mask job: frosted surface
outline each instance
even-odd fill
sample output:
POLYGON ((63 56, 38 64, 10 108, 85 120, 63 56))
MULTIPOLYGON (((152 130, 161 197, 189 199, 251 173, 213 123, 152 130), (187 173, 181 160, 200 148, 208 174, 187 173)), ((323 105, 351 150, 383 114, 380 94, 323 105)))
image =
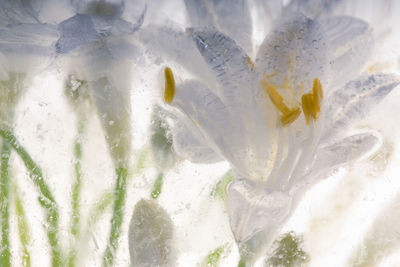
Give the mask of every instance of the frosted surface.
POLYGON ((400 5, 397 1, 332 1, 297 0, 281 1, 173 0, 169 1, 79 0, 1 0, 0 8, 0 266, 135 266, 197 266, 202 267, 249 266, 398 266, 400 262, 399 166, 400 32, 398 28, 400 5))

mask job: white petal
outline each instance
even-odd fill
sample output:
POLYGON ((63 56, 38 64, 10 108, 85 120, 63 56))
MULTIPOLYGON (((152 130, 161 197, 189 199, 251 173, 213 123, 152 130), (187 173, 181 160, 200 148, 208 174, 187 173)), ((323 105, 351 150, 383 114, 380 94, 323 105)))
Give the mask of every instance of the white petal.
POLYGON ((199 132, 211 147, 215 151, 231 163, 233 168, 244 177, 254 180, 261 180, 266 179, 271 158, 273 153, 273 149, 272 145, 275 140, 276 130, 270 124, 274 122, 275 114, 268 114, 259 104, 254 106, 251 110, 240 113, 240 107, 235 106, 228 108, 221 100, 218 96, 199 82, 192 81, 184 84, 178 87, 172 105, 180 109, 189 119, 185 125, 193 128, 192 133, 199 132), (269 122, 267 119, 268 115, 273 117, 269 122))
POLYGON ((248 1, 242 0, 218 0, 208 1, 184 0, 189 14, 189 18, 192 22, 192 26, 199 27, 211 26, 226 34, 236 41, 244 50, 251 51, 251 20, 248 1))
MULTIPOLYGON (((322 30, 318 22, 310 19, 300 14, 296 14, 278 23, 271 33, 265 39, 258 54, 255 67, 261 79, 266 74, 269 76, 269 80, 278 88, 289 88, 293 90, 285 90, 290 92, 284 100, 297 104, 302 93, 311 90, 314 78, 319 78, 324 86, 325 75, 328 70, 327 53, 326 41, 325 41, 322 30)), ((279 91, 284 93, 284 90, 279 91)))
POLYGON ((95 31, 95 26, 90 16, 81 14, 78 14, 60 23, 58 27, 60 31, 61 35, 59 39, 56 44, 56 49, 57 53, 66 53, 81 45, 87 44, 91 42, 100 40, 100 35, 95 31))
POLYGON ((121 164, 124 166, 128 163, 129 159, 131 144, 131 134, 130 103, 129 88, 124 88, 116 87, 107 77, 103 77, 88 84, 90 85, 103 127, 106 132, 106 139, 114 162, 117 166, 121 164))
POLYGON ((400 76, 389 74, 375 74, 368 76, 363 76, 357 80, 349 82, 344 88, 333 93, 328 99, 326 107, 324 111, 324 131, 321 138, 326 142, 330 138, 343 131, 352 123, 362 119, 367 115, 370 110, 392 91, 400 82, 400 76))
POLYGON ((236 180, 229 185, 228 192, 228 212, 230 220, 230 224, 236 240, 239 244, 246 242, 259 232, 264 231, 277 231, 283 224, 284 220, 288 217, 291 207, 291 197, 285 193, 280 191, 272 191, 264 188, 260 185, 247 180, 236 180))
POLYGON ((287 12, 286 16, 292 12, 300 12, 305 15, 311 18, 315 18, 319 16, 325 16, 332 11, 338 5, 340 1, 336 0, 294 0, 290 2, 285 11, 286 12, 287 12))
POLYGON ((243 139, 247 138, 246 142, 248 151, 247 158, 243 158, 242 161, 247 161, 247 177, 251 172, 254 177, 256 172, 258 176, 265 176, 267 166, 271 151, 271 143, 274 142, 276 114, 274 109, 267 96, 262 92, 255 75, 251 69, 248 56, 235 42, 227 36, 219 32, 212 30, 206 29, 204 30, 193 30, 193 37, 200 52, 213 71, 219 81, 220 86, 215 88, 215 94, 218 95, 228 110, 236 124, 243 125, 245 134, 243 139))
POLYGON ((368 59, 373 46, 373 41, 372 30, 366 22, 355 18, 344 16, 339 17, 331 17, 321 22, 326 37, 326 41, 329 45, 329 57, 332 70, 330 84, 335 87, 333 90, 341 87, 347 82, 358 76, 368 59))
POLYGON ((145 45, 149 53, 151 53, 157 56, 161 55, 182 65, 186 69, 200 79, 209 86, 213 86, 217 83, 215 77, 211 72, 202 58, 190 34, 180 30, 166 27, 156 26, 148 26, 143 28, 135 35, 138 39, 141 42, 145 45))
POLYGON ((376 133, 368 132, 350 136, 343 139, 333 144, 319 148, 316 153, 315 159, 315 163, 312 170, 313 175, 322 171, 326 171, 328 169, 336 167, 342 164, 346 164, 359 159, 365 155, 370 154, 378 148, 381 144, 380 140, 381 136, 376 133))
POLYGON ((252 90, 251 86, 253 77, 249 63, 247 54, 238 46, 234 40, 220 32, 210 29, 193 29, 192 37, 198 49, 206 62, 212 70, 221 85, 220 88, 216 88, 218 97, 221 97, 222 101, 228 105, 238 105, 248 102, 252 100, 252 90))
POLYGON ((4 56, 7 62, 2 62, 8 69, 8 71, 20 73, 28 73, 38 69, 39 66, 44 67, 51 63, 54 55, 53 45, 57 38, 57 32, 56 27, 51 25, 29 24, 18 24, 0 28, 0 51, 4 56))
POLYGON ((217 96, 201 83, 194 81, 189 81, 179 86, 171 104, 181 110, 188 118, 186 125, 196 128, 192 131, 201 134, 214 151, 221 155, 232 163, 234 167, 243 172, 244 166, 242 160, 244 157, 246 146, 242 125, 235 120, 227 108, 217 96))
POLYGON ((188 127, 178 120, 171 128, 171 130, 173 141, 173 147, 176 153, 182 157, 190 161, 200 163, 212 163, 217 162, 223 160, 218 154, 214 152, 202 135, 198 133, 193 133, 188 129, 193 129, 198 130, 194 127, 188 127))

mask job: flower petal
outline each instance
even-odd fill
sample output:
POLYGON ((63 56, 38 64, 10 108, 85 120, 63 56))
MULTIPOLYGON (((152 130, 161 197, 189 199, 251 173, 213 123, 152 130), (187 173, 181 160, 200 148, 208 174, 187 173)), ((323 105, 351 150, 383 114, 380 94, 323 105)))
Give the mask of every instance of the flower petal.
POLYGON ((219 97, 201 83, 194 81, 189 81, 178 87, 174 99, 171 104, 179 109, 187 116, 186 125, 196 137, 196 132, 202 135, 202 136, 213 150, 231 163, 236 172, 249 179, 260 181, 266 179, 273 156, 273 143, 276 137, 276 131, 270 124, 274 122, 274 114, 268 114, 264 111, 259 110, 259 104, 253 107, 251 111, 244 110, 242 114, 239 108, 226 106, 219 97), (266 119, 267 115, 273 118, 269 121, 266 119), (260 114, 255 114, 256 110, 260 114))
POLYGON ((66 53, 81 45, 87 44, 91 42, 100 40, 100 35, 95 31, 95 26, 90 16, 81 14, 78 14, 62 22, 58 26, 61 33, 60 37, 56 44, 56 49, 57 53, 66 53))
POLYGON ((193 129, 193 133, 198 132, 207 142, 212 149, 229 161, 242 173, 245 169, 243 159, 245 157, 246 147, 242 125, 234 119, 227 108, 217 96, 202 84, 196 81, 189 81, 179 86, 178 87, 171 105, 182 111, 187 117, 185 125, 193 129))
POLYGON ((327 52, 326 42, 323 35, 323 32, 318 22, 310 19, 300 14, 290 16, 289 20, 286 19, 277 24, 278 25, 265 39, 261 46, 257 56, 255 68, 258 73, 260 79, 267 75, 268 79, 272 83, 278 88, 290 89, 286 100, 296 104, 305 90, 310 90, 313 84, 313 80, 317 78, 325 85, 325 75, 328 69, 327 52), (292 99, 287 98, 292 97, 292 99))
POLYGON ((341 1, 335 0, 292 0, 288 6, 287 6, 286 10, 290 15, 290 12, 300 12, 308 17, 313 18, 313 19, 319 16, 321 17, 332 11, 341 1))
POLYGON ((244 0, 218 0, 208 1, 184 0, 189 14, 189 17, 194 27, 202 27, 209 26, 217 28, 220 31, 225 33, 233 39, 246 51, 250 52, 252 47, 251 40, 252 26, 248 1, 244 0))
POLYGON ((288 216, 291 209, 291 197, 285 193, 280 191, 275 191, 269 190, 249 180, 241 179, 233 182, 229 185, 228 192, 228 212, 230 220, 230 224, 236 240, 239 244, 242 244, 250 239, 259 232, 264 230, 274 232, 282 226, 284 221, 288 216))
MULTIPOLYGON (((197 133, 193 133, 188 129, 191 129, 178 120, 171 129, 172 136, 173 140, 173 147, 176 153, 182 157, 192 162, 199 163, 212 163, 217 162, 223 160, 218 154, 214 152, 207 142, 202 136, 197 133)), ((192 129, 195 127, 191 127, 192 129)))
POLYGON ((367 154, 371 154, 371 152, 376 150, 380 143, 380 135, 377 133, 367 132, 353 135, 345 138, 333 144, 319 148, 316 153, 315 162, 312 171, 314 175, 320 172, 324 172, 328 169, 347 163, 357 160, 367 154))
POLYGON ((215 76, 221 85, 220 88, 215 88, 217 90, 217 95, 221 98, 224 103, 236 106, 252 102, 252 90, 251 85, 254 80, 252 82, 251 65, 249 62, 249 58, 245 52, 237 45, 235 41, 222 33, 211 29, 192 29, 192 37, 198 49, 206 62, 212 69, 215 76))
POLYGON ((333 90, 341 88, 346 82, 355 79, 361 71, 368 59, 373 46, 373 41, 372 30, 367 23, 359 19, 346 16, 341 16, 339 17, 331 17, 321 22, 326 38, 327 43, 329 44, 330 56, 330 62, 332 70, 331 77, 332 77, 331 86, 334 86, 333 90))
POLYGON ((146 46, 147 50, 152 54, 157 56, 161 55, 176 62, 181 65, 190 72, 200 78, 202 82, 203 82, 210 86, 215 86, 216 82, 215 76, 211 72, 202 58, 191 37, 191 35, 186 32, 180 30, 167 27, 155 26, 147 26, 138 31, 136 35, 137 39, 146 46))
POLYGON ((392 91, 400 82, 400 77, 392 74, 375 74, 368 76, 363 76, 357 80, 349 82, 343 89, 335 92, 328 99, 326 110, 324 112, 324 131, 322 134, 322 141, 326 142, 340 132, 345 130, 350 124, 365 117, 370 110, 392 91))
POLYGON ((117 166, 125 165, 129 163, 129 159, 131 144, 131 129, 130 106, 129 88, 125 88, 117 87, 108 77, 102 77, 95 81, 89 83, 92 90, 97 109, 98 109, 103 127, 106 132, 106 139, 108 143, 112 158, 117 166))

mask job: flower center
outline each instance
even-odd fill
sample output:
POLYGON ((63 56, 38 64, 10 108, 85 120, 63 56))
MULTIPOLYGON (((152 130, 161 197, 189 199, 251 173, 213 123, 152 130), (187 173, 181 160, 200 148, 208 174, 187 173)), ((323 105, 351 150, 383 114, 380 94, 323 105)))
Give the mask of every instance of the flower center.
MULTIPOLYGON (((280 95, 275 86, 269 79, 269 75, 265 75, 263 79, 260 82, 260 86, 265 89, 271 101, 281 114, 281 117, 280 117, 282 125, 285 126, 290 124, 297 120, 297 119, 301 113, 300 107, 296 106, 292 108, 290 108, 286 105, 282 96, 280 95)), ((319 116, 320 112, 320 102, 323 98, 323 94, 321 82, 318 78, 315 78, 313 82, 313 87, 311 93, 303 94, 302 97, 301 106, 303 110, 305 118, 306 124, 309 125, 311 117, 312 119, 317 120, 319 116)))

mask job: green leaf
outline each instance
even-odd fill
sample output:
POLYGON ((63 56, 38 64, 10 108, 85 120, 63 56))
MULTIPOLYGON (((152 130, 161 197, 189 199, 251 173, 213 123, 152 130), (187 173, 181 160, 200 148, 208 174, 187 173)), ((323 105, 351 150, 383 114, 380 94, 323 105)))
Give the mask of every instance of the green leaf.
POLYGON ((17 185, 15 183, 13 192, 15 196, 15 207, 17 216, 18 226, 18 231, 19 237, 22 247, 23 252, 22 255, 22 266, 26 267, 30 267, 31 265, 30 254, 28 248, 29 244, 31 241, 31 231, 26 217, 24 208, 17 189, 17 185))
POLYGON ((79 127, 78 135, 75 140, 74 147, 74 157, 75 164, 74 168, 75 172, 75 179, 74 183, 72 187, 72 200, 71 207, 72 205, 71 220, 71 233, 73 238, 72 247, 68 257, 68 263, 70 267, 75 266, 76 250, 76 246, 75 242, 79 239, 80 231, 80 196, 82 184, 81 178, 82 174, 81 165, 82 157, 82 153, 81 136, 83 132, 84 127, 84 123, 82 121, 79 127))
POLYGON ((218 267, 221 259, 226 254, 229 249, 230 246, 227 244, 223 246, 221 246, 219 247, 209 253, 201 265, 201 267, 218 267))
POLYGON ((20 157, 28 171, 33 182, 38 188, 40 192, 38 199, 39 203, 46 212, 47 228, 47 234, 51 249, 52 266, 60 266, 62 263, 62 258, 61 251, 58 244, 58 222, 59 216, 57 204, 49 187, 45 181, 40 167, 35 162, 25 149, 17 140, 12 130, 4 124, 0 124, 0 135, 14 150, 20 157))
POLYGON ((266 266, 276 267, 280 266, 287 267, 293 267, 304 266, 308 262, 309 258, 308 254, 302 250, 302 244, 303 241, 301 237, 296 236, 295 232, 289 232, 281 236, 280 240, 276 240, 274 243, 275 247, 276 247, 271 256, 266 262, 266 266))
POLYGON ((227 201, 227 190, 226 192, 227 187, 231 181, 232 181, 234 176, 232 170, 228 170, 230 171, 226 172, 214 188, 211 193, 211 196, 220 198, 222 200, 225 202, 227 201))
POLYGON ((173 223, 168 214, 156 201, 141 199, 135 206, 133 214, 131 219, 129 231, 129 247, 131 259, 131 263, 133 267, 140 266, 140 267, 161 266, 175 266, 174 250, 172 241, 174 228, 173 223))
POLYGON ((164 177, 163 173, 160 173, 157 177, 157 178, 153 186, 153 189, 151 193, 151 197, 154 199, 157 199, 161 193, 162 189, 163 181, 163 177, 164 177))
POLYGON ((111 229, 108 244, 104 255, 103 262, 103 266, 113 266, 114 262, 114 255, 118 248, 119 240, 121 232, 121 228, 123 220, 125 199, 126 198, 127 178, 128 171, 124 168, 120 167, 116 169, 117 178, 114 193, 114 201, 113 212, 111 220, 111 229))
POLYGON ((10 212, 9 210, 10 204, 9 189, 10 185, 9 172, 9 161, 11 153, 10 147, 7 142, 3 141, 1 153, 1 158, 0 181, 0 207, 1 236, 0 259, 0 266, 4 266, 6 267, 11 265, 10 241, 9 238, 10 231, 9 216, 10 212))

